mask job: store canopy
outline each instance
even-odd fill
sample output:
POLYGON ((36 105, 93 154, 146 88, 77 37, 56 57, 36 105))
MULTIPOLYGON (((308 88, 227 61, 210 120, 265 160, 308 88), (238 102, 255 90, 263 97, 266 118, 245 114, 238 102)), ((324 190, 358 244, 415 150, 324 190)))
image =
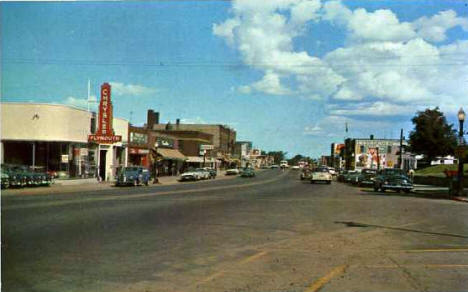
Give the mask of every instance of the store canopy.
POLYGON ((175 149, 171 149, 159 148, 158 147, 157 152, 160 155, 165 159, 172 160, 182 160, 182 161, 186 160, 186 157, 179 151, 175 149))

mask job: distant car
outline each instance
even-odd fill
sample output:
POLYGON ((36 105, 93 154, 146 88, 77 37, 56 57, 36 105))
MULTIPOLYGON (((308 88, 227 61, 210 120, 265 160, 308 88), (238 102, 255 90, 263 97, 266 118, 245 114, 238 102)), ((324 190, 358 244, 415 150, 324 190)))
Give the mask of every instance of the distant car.
POLYGON ((198 172, 199 174, 200 179, 209 179, 211 178, 211 174, 210 173, 207 169, 203 168, 199 168, 195 169, 195 172, 198 172))
POLYGON ((335 168, 331 167, 328 167, 328 170, 331 175, 334 176, 336 175, 336 171, 335 168))
POLYGON ((359 186, 373 186, 375 177, 377 173, 377 171, 376 169, 372 169, 364 168, 366 169, 362 169, 361 172, 356 178, 354 183, 358 185, 359 186))
POLYGON ((150 178, 150 175, 149 170, 143 167, 137 166, 129 166, 131 167, 126 167, 121 170, 117 177, 116 184, 116 186, 126 185, 130 185, 137 186, 143 184, 147 186, 148 186, 150 178))
POLYGON ((209 172, 209 178, 211 179, 215 179, 217 175, 217 171, 215 169, 207 167, 204 168, 204 169, 209 172))
POLYGON ((279 165, 273 164, 275 165, 272 165, 271 164, 270 169, 276 169, 281 167, 279 165))
POLYGON ((316 182, 326 182, 327 184, 331 184, 332 179, 332 175, 328 172, 328 168, 324 167, 319 167, 311 172, 311 175, 310 180, 313 185, 316 182))
POLYGON ((242 170, 241 177, 255 177, 255 172, 253 168, 245 168, 242 170))
POLYGON ((225 175, 238 175, 240 173, 239 169, 235 168, 230 168, 232 169, 227 169, 225 175))
POLYGON ((294 170, 298 170, 301 168, 299 166, 295 165, 294 167, 293 165, 291 169, 294 170))
POLYGON ((306 168, 305 168, 301 170, 300 178, 301 180, 305 180, 310 179, 311 175, 311 173, 310 169, 306 168))
POLYGON ((384 192, 387 190, 394 190, 398 192, 403 191, 408 193, 412 190, 413 186, 409 177, 407 177, 404 171, 399 169, 386 168, 388 169, 383 169, 378 172, 374 180, 374 184, 373 186, 375 191, 380 191, 384 192))

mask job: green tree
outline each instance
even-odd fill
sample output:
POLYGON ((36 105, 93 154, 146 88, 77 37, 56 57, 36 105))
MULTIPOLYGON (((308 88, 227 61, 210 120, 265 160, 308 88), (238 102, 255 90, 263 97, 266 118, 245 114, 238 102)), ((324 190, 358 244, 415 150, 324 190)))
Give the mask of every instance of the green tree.
POLYGON ((306 157, 302 155, 298 154, 296 155, 292 158, 288 160, 288 164, 291 165, 296 165, 300 162, 299 161, 305 160, 306 157))
POLYGON ((410 149, 413 153, 424 154, 425 159, 428 163, 438 156, 452 155, 457 144, 457 139, 456 130, 453 129, 453 124, 448 124, 444 115, 437 106, 436 108, 418 112, 412 119, 412 122, 414 126, 414 130, 410 132, 409 139, 410 149))
POLYGON ((285 160, 285 155, 286 157, 287 152, 279 151, 271 151, 267 154, 274 157, 274 162, 275 164, 279 164, 282 160, 285 160))

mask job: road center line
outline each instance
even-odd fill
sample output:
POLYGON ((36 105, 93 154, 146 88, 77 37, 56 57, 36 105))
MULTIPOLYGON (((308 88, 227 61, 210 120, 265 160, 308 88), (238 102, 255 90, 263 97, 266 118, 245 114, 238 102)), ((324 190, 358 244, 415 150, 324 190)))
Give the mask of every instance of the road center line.
POLYGON ((306 291, 307 292, 314 292, 318 291, 333 278, 345 272, 348 267, 348 265, 342 265, 337 267, 332 270, 326 275, 320 278, 311 285, 306 291))

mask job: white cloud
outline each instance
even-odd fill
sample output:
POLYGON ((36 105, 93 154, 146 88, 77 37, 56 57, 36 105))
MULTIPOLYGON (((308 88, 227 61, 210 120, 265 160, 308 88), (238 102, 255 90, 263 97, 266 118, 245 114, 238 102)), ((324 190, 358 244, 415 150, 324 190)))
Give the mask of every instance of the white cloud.
POLYGON ((413 26, 417 31, 420 36, 428 41, 439 42, 446 40, 447 36, 446 35, 446 31, 459 25, 464 31, 468 31, 468 18, 458 17, 455 11, 451 10, 445 10, 447 11, 442 11, 435 15, 431 17, 422 17, 413 22, 413 26))
POLYGON ((127 84, 116 82, 110 82, 111 88, 112 93, 119 96, 126 95, 133 96, 137 96, 148 95, 156 93, 157 91, 156 89, 134 84, 127 84))
MULTIPOLYGON (((331 114, 353 117, 357 119, 361 116, 394 116, 414 113, 417 108, 432 106, 440 106, 442 110, 451 110, 468 101, 468 90, 466 58, 468 54, 468 40, 461 40, 439 47, 432 42, 447 40, 446 31, 459 25, 463 30, 468 30, 468 18, 458 17, 454 11, 449 10, 410 21, 401 21, 395 13, 388 9, 369 11, 362 8, 350 9, 340 1, 330 1, 324 2, 299 0, 265 1, 233 1, 232 17, 222 23, 213 25, 213 33, 222 38, 239 52, 244 63, 252 68, 263 72, 263 78, 237 88, 240 93, 261 92, 272 95, 288 95, 324 101, 331 114), (305 33, 305 25, 314 25, 319 22, 326 22, 344 29, 346 33, 346 41, 343 46, 327 53, 321 58, 313 56, 311 52, 295 49, 294 40, 305 33)), ((307 129, 312 132, 318 129, 313 125, 307 129)))

